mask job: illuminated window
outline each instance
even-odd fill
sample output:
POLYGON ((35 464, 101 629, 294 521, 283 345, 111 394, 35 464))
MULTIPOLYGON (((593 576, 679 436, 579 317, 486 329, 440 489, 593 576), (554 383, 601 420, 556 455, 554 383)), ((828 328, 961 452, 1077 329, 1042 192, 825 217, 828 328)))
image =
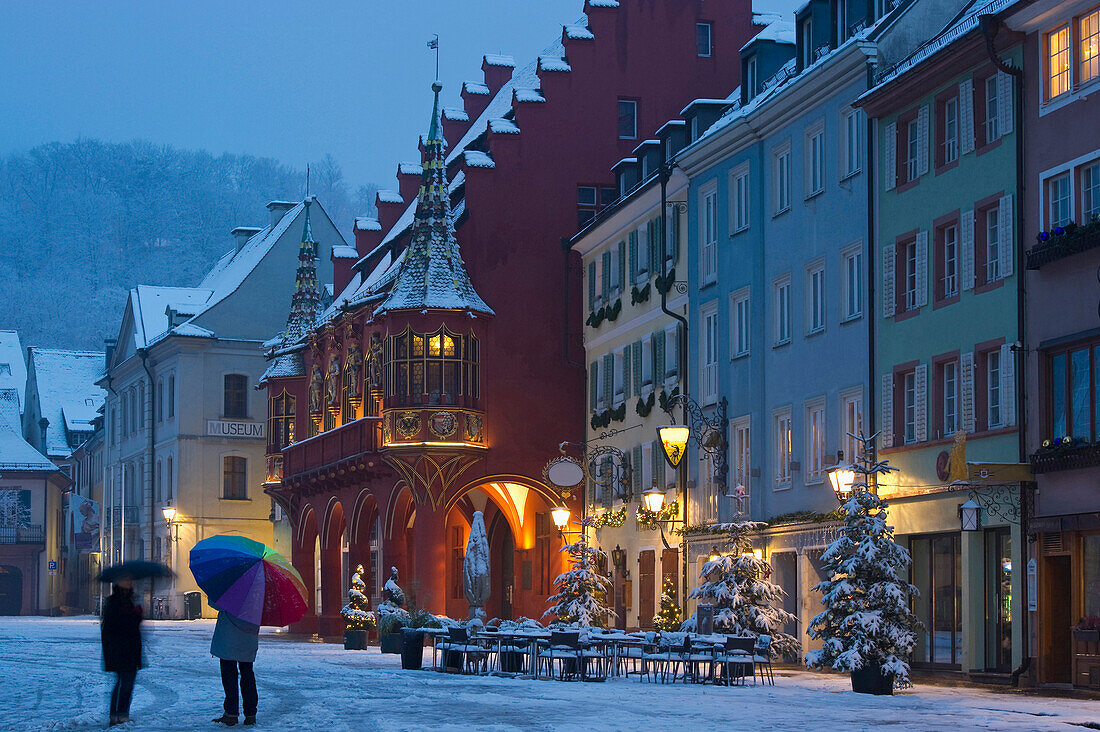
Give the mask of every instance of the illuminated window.
POLYGON ((393 406, 421 404, 456 404, 462 399, 479 399, 479 340, 473 335, 461 336, 443 328, 433 334, 421 334, 410 331, 388 338, 384 357, 385 367, 385 394, 393 406))
POLYGON ((1085 83, 1100 75, 1100 7, 1080 18, 1079 34, 1080 42, 1079 83, 1085 83))
POLYGON ((775 418, 775 432, 774 436, 775 442, 775 480, 777 487, 785 487, 790 485, 791 477, 791 442, 792 422, 790 410, 786 410, 777 414, 775 418))
POLYGON ((276 450, 280 450, 295 441, 295 421, 294 423, 296 398, 284 390, 281 394, 271 399, 269 411, 268 437, 270 447, 276 450))
POLYGON ((1070 43, 1070 30, 1068 25, 1047 34, 1047 98, 1052 99, 1070 90, 1071 86, 1070 43))

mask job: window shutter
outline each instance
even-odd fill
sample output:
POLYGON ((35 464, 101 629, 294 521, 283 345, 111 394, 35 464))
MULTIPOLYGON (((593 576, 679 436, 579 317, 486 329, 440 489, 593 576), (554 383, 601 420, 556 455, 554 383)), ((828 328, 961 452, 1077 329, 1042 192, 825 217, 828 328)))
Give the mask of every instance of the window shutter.
POLYGON ((997 82, 997 110, 1000 136, 1005 136, 1013 131, 1014 123, 1013 84, 1011 76, 1003 72, 998 72, 997 82))
POLYGON ((921 230, 916 237, 916 266, 917 270, 916 275, 916 306, 919 308, 927 305, 928 299, 928 232, 921 230))
POLYGON ((923 175, 928 173, 929 167, 929 109, 927 104, 919 108, 917 122, 918 146, 918 175, 923 175))
POLYGON ((680 239, 680 218, 674 205, 668 213, 670 224, 670 234, 667 241, 668 251, 667 255, 671 260, 674 266, 678 259, 680 239))
POLYGON ((623 384, 624 400, 630 398, 631 394, 631 374, 632 356, 631 347, 629 344, 625 346, 623 353, 623 384))
POLYGON ((666 490, 665 471, 666 463, 663 454, 663 449, 659 440, 653 443, 652 453, 654 461, 654 466, 653 474, 657 488, 662 491, 666 490))
POLYGON ((640 395, 642 390, 642 344, 640 340, 633 343, 633 356, 634 388, 635 393, 640 395))
POLYGON ((975 219, 973 210, 966 210, 960 216, 960 240, 959 261, 960 283, 962 290, 971 290, 975 284, 975 266, 974 233, 975 219))
POLYGON ((973 82, 971 78, 959 83, 958 103, 959 115, 959 144, 960 154, 965 154, 974 151, 974 118, 973 95, 973 82))
POLYGON ((672 330, 664 332, 668 344, 667 349, 666 377, 677 377, 679 362, 679 349, 678 326, 672 330))
POLYGON ((610 297, 611 281, 611 251, 604 251, 601 256, 602 265, 601 284, 602 287, 601 292, 605 299, 610 297))
POLYGON ((883 248, 882 283, 883 315, 887 318, 893 317, 895 313, 896 303, 895 280, 895 244, 888 244, 883 248))
POLYGON ((590 409, 594 411, 597 407, 599 396, 599 366, 598 362, 591 362, 589 368, 589 382, 590 404, 590 409))
POLYGON ((594 260, 589 263, 588 270, 588 307, 590 311, 594 310, 596 298, 596 263, 594 260))
POLYGON ((649 248, 649 240, 643 233, 648 234, 648 224, 644 233, 642 229, 636 229, 633 233, 634 237, 639 241, 638 247, 639 253, 638 257, 639 265, 639 275, 643 272, 647 272, 652 275, 653 273, 650 265, 649 248))
POLYGON ((637 231, 631 231, 628 236, 629 246, 629 263, 631 280, 635 279, 639 273, 639 255, 637 231))
POLYGON ((1012 194, 1000 198, 998 212, 999 250, 999 270, 1001 278, 1006 278, 1012 276, 1014 271, 1014 261, 1015 247, 1013 237, 1013 207, 1012 194))
POLYGON ((1010 426, 1015 425, 1016 396, 1014 371, 1015 363, 1015 355, 1010 344, 1003 344, 1000 351, 1000 397, 1003 426, 1010 426))
POLYGON ((606 354, 603 358, 604 365, 603 372, 604 380, 603 387, 604 404, 609 405, 613 402, 614 392, 614 354, 606 354))
POLYGON ((894 438, 894 430, 893 407, 894 396, 893 391, 893 375, 889 373, 882 376, 881 393, 881 413, 882 425, 880 430, 882 437, 882 444, 885 449, 893 446, 894 438))
POLYGON ((642 484, 643 479, 642 446, 638 445, 633 448, 633 456, 632 465, 634 466, 633 477, 633 494, 635 499, 641 499, 642 492, 645 488, 642 484))
POLYGON ((655 220, 651 220, 646 224, 647 232, 647 239, 649 243, 650 263, 651 272, 655 275, 662 274, 662 252, 660 242, 657 236, 657 229, 655 220))
POLYGON ((974 372, 974 352, 965 352, 960 355, 961 428, 966 432, 973 432, 975 428, 974 372))
POLYGON ((884 140, 884 150, 883 177, 886 190, 893 190, 896 186, 897 170, 896 160, 897 150, 897 127, 896 123, 891 123, 885 127, 884 140))
POLYGON ((653 334, 653 345, 654 363, 653 380, 655 386, 663 381, 665 377, 665 338, 663 330, 653 334))
POLYGON ((659 249, 658 259, 660 262, 660 258, 667 256, 667 243, 663 234, 662 218, 659 216, 654 219, 654 233, 655 249, 659 249))
POLYGON ((626 258, 626 243, 621 241, 616 245, 618 256, 619 271, 617 286, 621 291, 625 291, 625 286, 628 281, 626 274, 626 267, 627 263, 626 258))
POLYGON ((917 442, 923 442, 927 440, 927 375, 928 365, 923 363, 916 366, 914 374, 915 400, 915 434, 917 442))

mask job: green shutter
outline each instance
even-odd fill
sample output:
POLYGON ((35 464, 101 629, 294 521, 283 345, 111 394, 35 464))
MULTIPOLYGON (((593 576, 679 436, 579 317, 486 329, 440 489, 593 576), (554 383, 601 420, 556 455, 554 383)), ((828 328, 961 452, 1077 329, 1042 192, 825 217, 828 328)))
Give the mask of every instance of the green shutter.
POLYGON ((624 400, 631 398, 631 348, 628 344, 623 351, 623 370, 624 392, 624 400))
POLYGON ((589 367, 589 381, 590 403, 590 409, 595 410, 597 406, 599 392, 598 391, 598 384, 599 366, 597 362, 592 362, 589 367))
POLYGON ((596 263, 593 259, 588 266, 588 307, 590 311, 594 310, 596 298, 596 263))
POLYGON ((659 248, 655 233, 654 221, 650 220, 646 224, 649 264, 649 270, 651 275, 658 275, 661 273, 659 248))
POLYGON ((633 448, 633 458, 632 465, 635 467, 633 475, 633 494, 636 499, 641 499, 642 492, 645 488, 642 484, 642 476, 643 472, 642 463, 642 446, 638 445, 633 448))
POLYGON ((604 396, 605 404, 609 406, 613 402, 614 392, 614 375, 613 371, 614 367, 614 357, 611 353, 604 356, 604 396))
POLYGON ((610 277, 611 271, 611 254, 608 250, 601 254, 602 264, 601 282, 602 288, 601 293, 605 298, 609 297, 611 285, 610 277))
POLYGON ((660 244, 655 248, 659 251, 658 268, 660 272, 663 265, 662 259, 665 255, 667 244, 662 233, 663 231, 662 218, 658 216, 654 221, 654 228, 656 240, 660 244))
POLYGON ((673 265, 677 263, 680 244, 680 217, 674 206, 671 215, 670 234, 668 242, 669 252, 673 265))
POLYGON ((653 442, 654 471, 655 483, 659 490, 664 491, 666 487, 665 472, 666 463, 663 452, 663 448, 659 440, 653 442))
POLYGON ((602 486, 601 497, 603 506, 609 508, 613 505, 614 489, 615 485, 613 468, 610 457, 603 459, 600 472, 602 486))
MULTIPOLYGON (((680 341, 678 337, 679 325, 676 325, 672 333, 671 343, 667 360, 667 375, 678 375, 680 341)), ((666 332, 666 339, 668 334, 666 332)))
POLYGON ((628 237, 629 245, 629 257, 630 277, 632 281, 637 276, 639 271, 638 248, 638 238, 637 231, 635 230, 630 232, 628 237))
POLYGON ((654 343, 653 350, 654 360, 653 381, 655 386, 661 383, 665 380, 665 336, 663 331, 659 331, 653 334, 653 339, 654 343))
POLYGON ((642 390, 642 344, 640 340, 633 343, 632 352, 634 387, 634 392, 640 395, 642 390))
POLYGON ((626 273, 626 259, 627 251, 625 242, 619 242, 617 246, 619 262, 619 281, 615 284, 623 291, 625 291, 625 286, 628 280, 626 273))

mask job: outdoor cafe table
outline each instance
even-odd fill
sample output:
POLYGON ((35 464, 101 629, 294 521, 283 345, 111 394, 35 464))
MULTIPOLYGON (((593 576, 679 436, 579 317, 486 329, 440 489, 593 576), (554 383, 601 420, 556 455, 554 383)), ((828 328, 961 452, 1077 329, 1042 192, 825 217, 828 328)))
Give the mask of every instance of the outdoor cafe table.
POLYGON ((519 645, 528 645, 529 673, 534 678, 538 656, 538 645, 540 641, 549 641, 551 637, 550 630, 544 631, 529 629, 519 629, 511 631, 503 631, 486 629, 478 634, 475 638, 496 641, 498 650, 498 664, 500 657, 500 651, 505 641, 519 645))

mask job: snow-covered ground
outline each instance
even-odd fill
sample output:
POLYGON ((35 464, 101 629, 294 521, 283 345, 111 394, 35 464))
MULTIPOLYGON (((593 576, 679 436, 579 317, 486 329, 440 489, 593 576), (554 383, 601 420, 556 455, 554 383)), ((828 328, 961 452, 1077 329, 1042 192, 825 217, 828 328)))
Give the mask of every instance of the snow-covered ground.
MULTIPOLYGON (((344 651, 341 646, 289 641, 264 631, 256 666, 260 697, 259 726, 269 729, 353 730, 478 729, 688 731, 710 729, 741 730, 864 730, 886 725, 895 730, 1042 729, 1080 730, 1073 723, 1100 721, 1100 703, 954 688, 919 686, 892 698, 853 695, 846 677, 782 671, 775 687, 727 687, 649 684, 632 677, 603 683, 570 683, 401 671, 398 656, 382 656, 375 651, 344 651)), ((113 678, 102 671, 96 618, 0 618, 0 729, 68 729, 106 726, 108 695, 113 678)), ((208 653, 213 621, 179 622, 146 622, 147 668, 139 673, 131 714, 134 721, 120 730, 213 730, 212 718, 220 714, 222 696, 217 662, 208 653)))

